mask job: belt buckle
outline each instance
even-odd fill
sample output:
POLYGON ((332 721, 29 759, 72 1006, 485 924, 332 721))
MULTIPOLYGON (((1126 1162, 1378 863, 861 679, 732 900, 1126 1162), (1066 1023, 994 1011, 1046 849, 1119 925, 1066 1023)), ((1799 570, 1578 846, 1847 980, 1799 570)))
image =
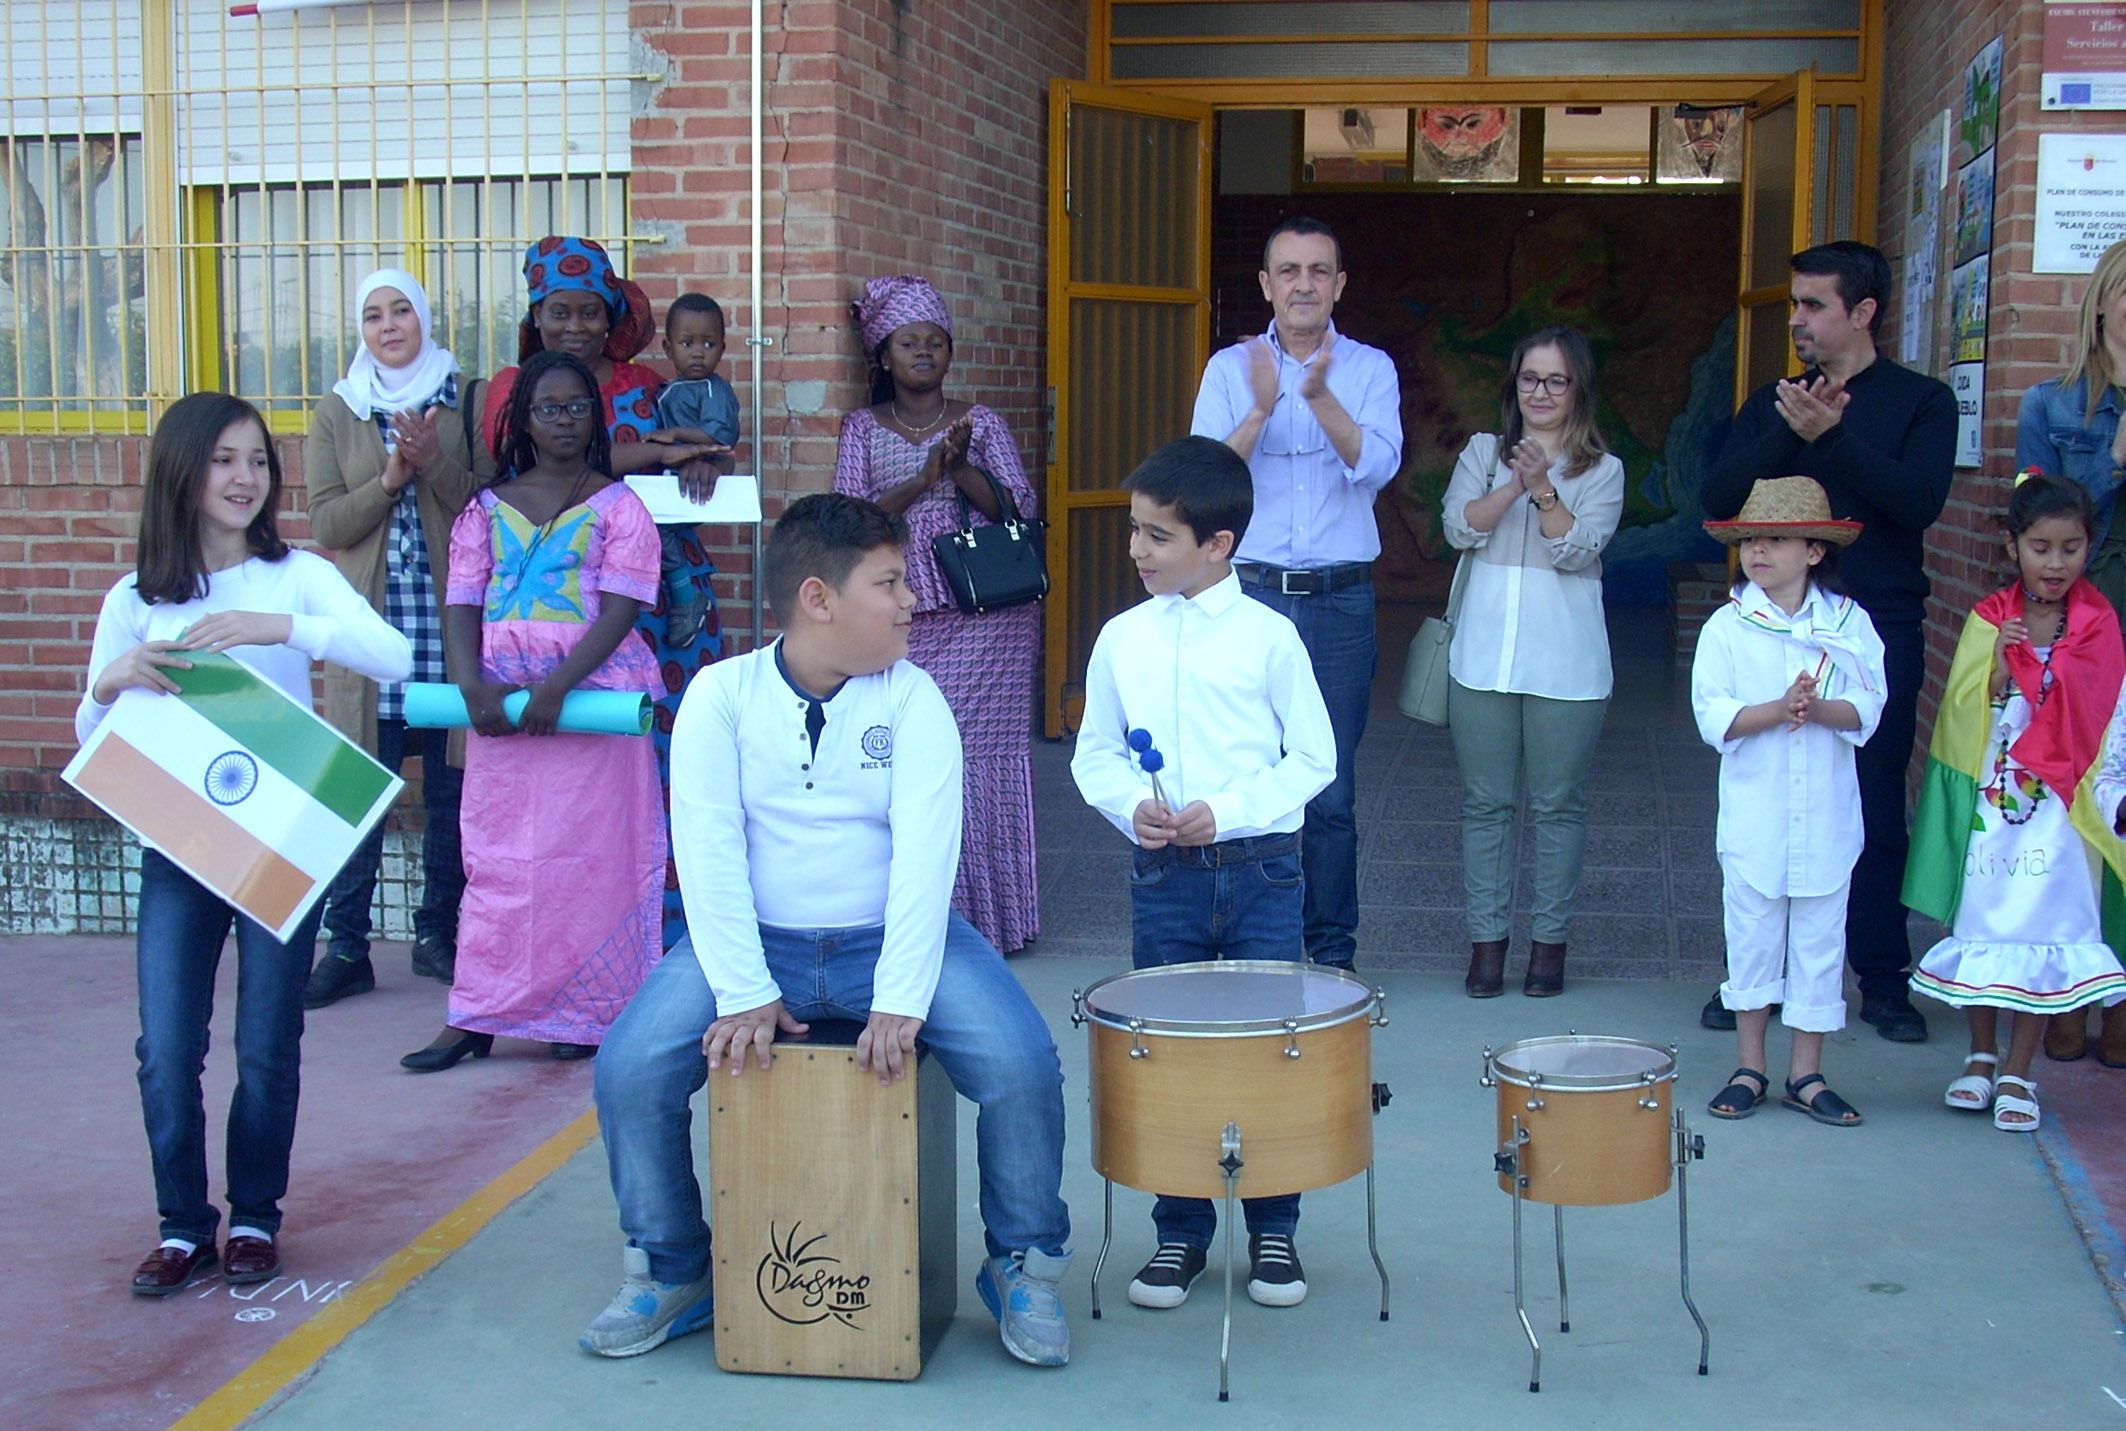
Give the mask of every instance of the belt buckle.
POLYGON ((1315 574, 1309 571, 1290 569, 1279 569, 1279 594, 1290 596, 1295 595, 1316 594, 1306 584, 1315 574), (1302 586, 1295 591, 1291 583, 1294 576, 1302 578, 1302 586))

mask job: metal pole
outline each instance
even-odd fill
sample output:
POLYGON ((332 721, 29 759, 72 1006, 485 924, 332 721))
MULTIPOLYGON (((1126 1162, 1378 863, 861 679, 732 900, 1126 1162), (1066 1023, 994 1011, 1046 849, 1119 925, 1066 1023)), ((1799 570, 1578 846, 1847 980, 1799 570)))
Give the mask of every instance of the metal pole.
POLYGON ((1228 1122, 1223 1131, 1221 1142, 1223 1156, 1219 1163, 1224 1179, 1225 1260, 1224 1275, 1224 1306, 1220 1353, 1219 1402, 1229 1402, 1229 1364, 1234 1256, 1233 1243, 1236 1216, 1235 1191, 1237 1177, 1243 1165, 1240 1155, 1240 1132, 1235 1122, 1228 1122))
POLYGON ((1700 1334, 1701 1344, 1697 1374, 1707 1376, 1709 1361, 1709 1330, 1692 1297, 1690 1286, 1687 1195, 1687 1167, 1693 1157, 1702 1157, 1702 1144, 1692 1139, 1682 1110, 1678 1108, 1674 1113, 1677 1177, 1677 1202, 1679 1214, 1679 1259, 1681 1292, 1684 1303, 1700 1334))
POLYGON ((1389 1277, 1378 1251, 1375 1200, 1375 1172, 1373 1164, 1369 1163, 1366 1172, 1367 1221, 1369 1251, 1377 1271, 1381 1285, 1380 1320, 1384 1322, 1390 1320, 1389 1305, 1389 1277))
POLYGON ((1099 1295, 1099 1279, 1110 1249, 1112 1234, 1112 1207, 1113 1185, 1112 1179, 1103 1178, 1104 1200, 1103 1240, 1091 1275, 1091 1317, 1096 1320, 1101 1319, 1099 1295))
POLYGON ((1529 1391, 1536 1394, 1540 1389, 1540 1345, 1526 1311, 1523 1281, 1522 1206, 1526 1181, 1521 1166, 1524 1149, 1528 1140, 1517 1114, 1511 1120, 1513 1139, 1509 1155, 1512 1190, 1514 1262, 1513 1279, 1516 1313, 1531 1348, 1531 1369, 1529 1391))
MULTIPOLYGON (((750 0, 750 145, 751 191, 750 219, 752 335, 747 340, 752 356, 751 397, 755 479, 765 500, 767 483, 762 424, 765 354, 775 340, 761 331, 764 324, 763 245, 763 175, 762 120, 764 107, 762 50, 763 40, 763 0, 750 0)), ((765 516, 754 524, 751 543, 751 640, 755 650, 764 645, 764 590, 762 580, 765 516)))
POLYGON ((1554 1227, 1560 1308, 1560 1333, 1569 1333, 1570 1328, 1565 1259, 1563 1250, 1562 1205, 1553 1203, 1554 1227))

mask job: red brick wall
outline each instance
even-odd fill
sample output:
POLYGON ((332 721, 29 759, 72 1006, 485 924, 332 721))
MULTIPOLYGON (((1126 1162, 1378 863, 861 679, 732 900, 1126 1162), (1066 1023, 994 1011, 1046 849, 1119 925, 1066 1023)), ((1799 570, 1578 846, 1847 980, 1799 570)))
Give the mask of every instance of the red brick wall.
MULTIPOLYGON (((733 332, 726 370, 750 408, 751 337, 773 336, 763 362, 764 410, 756 441, 771 514, 791 495, 830 487, 839 416, 863 400, 864 371, 847 305, 867 277, 913 270, 933 277, 952 305, 958 336, 952 391, 994 405, 1009 423, 1039 483, 1045 354, 1046 95, 1049 79, 1085 74, 1086 0, 1017 0, 1003 10, 932 0, 783 0, 766 10, 762 313, 750 310, 749 9, 744 3, 632 3, 630 22, 666 72, 633 122, 632 228, 662 241, 637 245, 632 266, 658 311, 685 289, 707 291, 728 308, 733 332)), ((71 723, 100 596, 131 564, 145 439, 68 439, 0 437, 0 815, 87 813, 55 778, 74 748, 71 723)), ((748 532, 716 533, 727 625, 742 648, 751 600, 748 532)), ((302 539, 299 433, 281 446, 291 488, 287 534, 302 539)))
MULTIPOLYGON (((2039 89, 2043 16, 2041 0, 1958 0, 1938 4, 1889 4, 1887 22, 1881 187, 1881 247, 1894 258, 1904 255, 1904 189, 1909 148, 1920 127, 1959 102, 1963 67, 1994 37, 2004 37, 1984 420, 1984 467, 1959 473, 1947 510, 1930 537, 1928 559, 1935 586, 1929 625, 1929 677, 1921 708, 1921 735, 1929 729, 1957 633, 1972 604, 2009 577, 2000 541, 1999 515, 2013 468, 2016 412, 2023 393, 2038 381, 2057 374, 2066 366, 2085 276, 2031 274, 2039 132, 2118 131, 2120 115, 2042 112, 2039 89)), ((1946 354, 1947 266, 1942 267, 1934 372, 1946 354)), ((1886 326, 1885 339, 1894 352, 1895 330, 1886 326)), ((1900 320, 1893 302, 1890 324, 1900 320)))

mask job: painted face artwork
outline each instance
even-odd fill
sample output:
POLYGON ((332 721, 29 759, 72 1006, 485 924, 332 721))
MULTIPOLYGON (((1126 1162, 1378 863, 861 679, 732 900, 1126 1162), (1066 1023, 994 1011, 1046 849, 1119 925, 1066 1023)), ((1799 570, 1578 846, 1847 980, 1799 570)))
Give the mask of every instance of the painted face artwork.
POLYGON ((1721 166, 1722 157, 1741 112, 1740 108, 1728 107, 1695 110, 1680 106, 1671 112, 1670 121, 1676 131, 1679 147, 1696 166, 1700 175, 1711 178, 1721 166))
POLYGON ((1499 165, 1512 132, 1508 109, 1501 106, 1451 106, 1422 108, 1419 112, 1419 143, 1425 157, 1430 160, 1441 179, 1460 180, 1511 177, 1493 172, 1499 165))

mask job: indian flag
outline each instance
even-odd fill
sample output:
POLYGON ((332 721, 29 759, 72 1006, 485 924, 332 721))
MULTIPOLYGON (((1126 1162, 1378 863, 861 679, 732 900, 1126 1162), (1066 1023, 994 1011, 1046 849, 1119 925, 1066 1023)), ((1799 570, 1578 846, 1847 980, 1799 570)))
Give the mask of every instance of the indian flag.
POLYGON ((63 779, 195 878, 285 942, 392 803, 403 783, 374 759, 246 664, 223 655, 187 653, 193 668, 167 672, 182 689, 177 696, 136 689, 125 691, 64 772, 63 779))

